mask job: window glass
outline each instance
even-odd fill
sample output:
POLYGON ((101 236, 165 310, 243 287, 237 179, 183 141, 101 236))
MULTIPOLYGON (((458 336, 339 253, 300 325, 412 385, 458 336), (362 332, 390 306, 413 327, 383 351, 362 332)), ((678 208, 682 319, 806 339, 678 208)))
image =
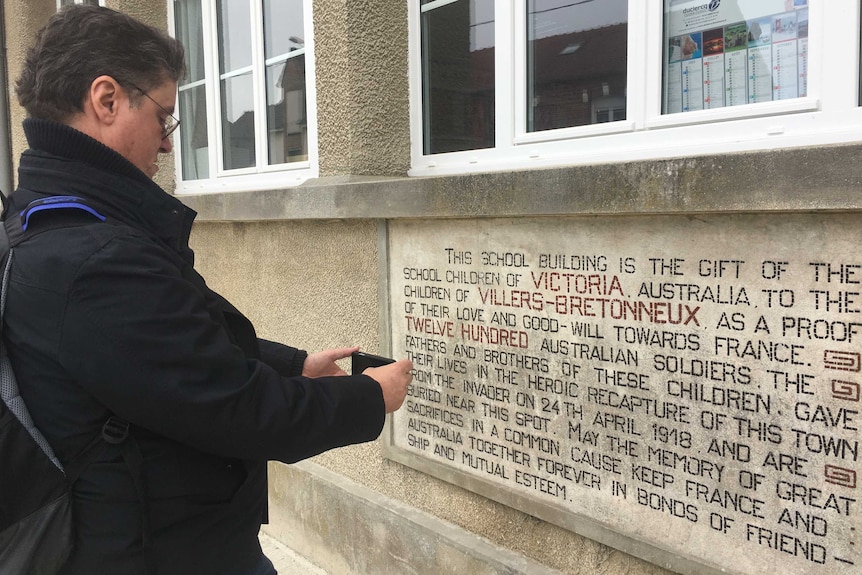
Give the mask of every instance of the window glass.
POLYGON ((181 89, 179 93, 179 106, 182 111, 182 122, 181 126, 182 134, 181 141, 183 162, 182 167, 182 178, 186 180, 194 180, 208 178, 210 174, 207 117, 207 110, 205 86, 200 84, 185 89, 181 89))
POLYGON ((92 6, 104 6, 104 0, 59 0, 58 5, 58 9, 64 6, 75 4, 80 4, 92 6))
POLYGON ((622 120, 626 118, 627 33, 628 0, 598 0, 587 2, 572 2, 568 0, 528 0, 527 5, 527 131, 531 132, 622 120))
POLYGON ((424 150, 426 154, 468 150, 493 147, 495 143, 495 49, 494 0, 457 0, 453 2, 424 3, 421 23, 422 45, 424 150))
POLYGON ((256 159, 254 93, 252 66, 252 35, 250 5, 246 0, 218 0, 217 11, 220 72, 221 114, 223 145, 223 161, 225 170, 239 169, 254 166, 256 159))
POLYGON ((220 71, 223 74, 252 65, 251 17, 250 6, 248 0, 218 0, 217 5, 219 37, 218 35, 220 71))
POLYGON ((304 47, 304 23, 303 4, 301 0, 263 0, 264 47, 267 59, 288 53, 304 47))
POLYGON ((807 96, 808 86, 808 37, 809 19, 808 0, 739 0, 735 2, 715 0, 664 0, 665 23, 664 38, 664 61, 663 112, 667 114, 797 98, 807 96))
POLYGON ((256 149, 255 134, 255 119, 253 90, 253 77, 250 73, 227 77, 221 81, 222 109, 223 157, 225 170, 239 169, 254 166, 256 149))
POLYGON ((186 77, 180 81, 181 85, 193 84, 205 79, 205 60, 203 44, 203 32, 201 24, 201 0, 176 0, 174 10, 176 35, 181 41, 185 49, 187 73, 186 77))
POLYGON ((301 0, 265 0, 263 4, 264 44, 266 67, 268 161, 269 165, 308 160, 308 133, 306 107, 305 42, 303 38, 303 8, 301 0))
POLYGON ((209 177, 209 153, 205 80, 205 62, 201 13, 201 0, 176 0, 174 6, 176 36, 182 41, 185 48, 187 74, 185 78, 180 80, 178 100, 182 118, 180 141, 183 159, 182 170, 182 179, 191 180, 209 177))
POLYGON ((308 157, 308 120, 306 110, 305 71, 305 58, 301 55, 267 68, 267 120, 269 139, 269 165, 299 161, 306 161, 308 157))

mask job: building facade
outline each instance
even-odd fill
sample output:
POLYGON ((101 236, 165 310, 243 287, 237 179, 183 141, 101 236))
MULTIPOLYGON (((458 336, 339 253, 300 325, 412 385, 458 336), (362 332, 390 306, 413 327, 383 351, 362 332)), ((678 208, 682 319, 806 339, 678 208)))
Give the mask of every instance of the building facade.
MULTIPOLYGON (((270 464, 271 534, 333 573, 593 573, 655 575, 666 573, 845 573, 860 565, 859 412, 862 258, 859 254, 862 116, 859 0, 409 0, 99 0, 169 31, 187 46, 190 73, 179 85, 175 153, 163 161, 156 181, 199 213, 193 236, 198 268, 207 281, 253 320, 261 336, 311 350, 356 344, 371 352, 413 358, 416 371, 411 395, 377 442, 333 451, 296 465, 270 464)), ((8 129, 7 188, 12 186, 16 158, 26 147, 13 85, 28 44, 59 3, 55 0, 3 1, 8 129)))

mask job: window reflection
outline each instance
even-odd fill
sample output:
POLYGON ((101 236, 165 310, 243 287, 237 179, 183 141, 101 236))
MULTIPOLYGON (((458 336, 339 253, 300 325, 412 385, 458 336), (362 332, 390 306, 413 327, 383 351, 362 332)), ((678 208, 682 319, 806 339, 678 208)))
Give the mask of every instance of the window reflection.
POLYGON ((218 7, 219 53, 221 84, 223 162, 225 170, 253 167, 256 163, 254 93, 252 70, 251 19, 249 2, 232 0, 219 0, 218 7))
POLYGON ((180 80, 178 99, 182 123, 179 133, 173 137, 175 143, 178 137, 182 154, 182 177, 186 180, 208 178, 210 174, 205 77, 205 61, 203 39, 203 29, 201 23, 201 0, 183 0, 175 2, 175 26, 177 37, 185 47, 187 73, 186 77, 180 80))
POLYGON ((626 118, 627 0, 528 0, 527 8, 527 131, 531 132, 622 120, 626 118))
POLYGON ((222 125, 224 152, 223 157, 225 170, 250 167, 255 165, 255 115, 253 103, 253 86, 251 72, 238 76, 232 77, 222 81, 222 125))
POLYGON ((264 43, 265 54, 267 59, 294 51, 304 46, 304 25, 303 4, 302 0, 264 0, 263 7, 264 43))
POLYGON ((424 153, 429 154, 494 147, 495 141, 494 0, 459 0, 427 11, 422 16, 423 107, 424 153))
POLYGON ((264 43, 266 67, 267 129, 268 161, 270 165, 308 160, 308 129, 306 109, 306 93, 305 44, 303 28, 303 0, 265 0, 263 4, 264 43))
POLYGON ((219 52, 220 72, 224 74, 252 64, 251 40, 250 36, 251 26, 251 13, 248 1, 226 0, 219 0, 217 9, 219 29, 219 52))
POLYGON ((305 56, 290 58, 283 63, 267 68, 267 122, 269 138, 269 164, 275 164, 308 160, 308 128, 306 111, 305 74, 305 56))
POLYGON ((180 91, 180 108, 182 112, 181 139, 182 159, 182 175, 184 180, 191 180, 209 177, 207 112, 205 92, 205 86, 202 84, 180 91))

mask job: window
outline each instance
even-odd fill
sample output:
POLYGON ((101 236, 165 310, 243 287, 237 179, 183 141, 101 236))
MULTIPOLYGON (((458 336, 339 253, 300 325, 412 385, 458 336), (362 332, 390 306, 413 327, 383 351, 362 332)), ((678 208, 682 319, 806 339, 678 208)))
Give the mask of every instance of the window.
POLYGON ((604 1, 601 5, 591 2, 561 2, 557 0, 528 0, 526 8, 526 124, 525 132, 531 132, 625 120, 626 90, 627 5, 625 0, 604 1))
POLYGON ((178 87, 178 113, 182 123, 174 140, 178 166, 178 193, 204 191, 237 191, 282 186, 316 176, 316 136, 311 38, 311 0, 173 0, 171 17, 175 36, 186 46, 188 73, 178 87))
POLYGON ((422 43, 423 73, 424 151, 429 154, 492 147, 494 143, 494 111, 495 99, 494 68, 494 0, 470 0, 458 2, 434 2, 423 0, 422 43))
POLYGON ((691 1, 665 0, 665 49, 663 113, 675 113, 805 97, 807 93, 809 11, 808 0, 792 0, 785 2, 742 1, 693 5, 691 1))
POLYGON ((92 6, 104 6, 104 0, 57 0, 57 8, 58 10, 64 6, 75 4, 80 4, 92 6))
POLYGON ((858 141, 862 132, 860 101, 860 1, 854 0, 590 0, 423 0, 409 3, 410 33, 412 157, 411 175, 448 174, 662 158, 858 141))

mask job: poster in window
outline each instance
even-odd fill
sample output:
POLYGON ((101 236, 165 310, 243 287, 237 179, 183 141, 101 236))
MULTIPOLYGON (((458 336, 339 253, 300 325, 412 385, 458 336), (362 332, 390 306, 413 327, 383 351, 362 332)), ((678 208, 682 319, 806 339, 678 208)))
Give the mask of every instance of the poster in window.
POLYGON ((663 113, 667 114, 773 101, 807 96, 808 46, 808 0, 665 0, 665 56, 663 95, 663 113))

